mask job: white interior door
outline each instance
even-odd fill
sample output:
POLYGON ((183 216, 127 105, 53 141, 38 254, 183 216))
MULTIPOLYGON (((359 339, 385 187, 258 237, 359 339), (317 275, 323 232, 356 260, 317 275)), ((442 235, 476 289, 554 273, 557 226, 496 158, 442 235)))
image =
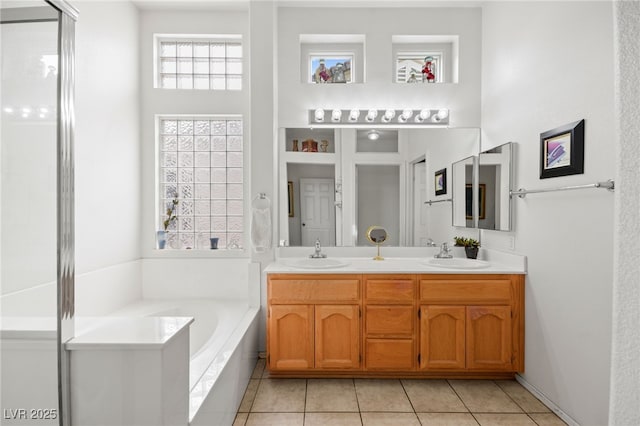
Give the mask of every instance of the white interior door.
POLYGON ((325 246, 335 246, 335 226, 334 183, 332 179, 306 179, 300 179, 301 240, 302 246, 313 246, 317 238, 325 246))

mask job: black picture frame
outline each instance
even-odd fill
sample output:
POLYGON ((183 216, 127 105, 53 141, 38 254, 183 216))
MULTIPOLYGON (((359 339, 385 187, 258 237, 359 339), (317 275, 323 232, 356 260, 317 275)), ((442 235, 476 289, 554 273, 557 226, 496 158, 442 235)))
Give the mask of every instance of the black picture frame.
POLYGON ((540 134, 540 179, 550 178, 584 173, 584 136, 585 120, 583 119, 545 132, 540 134))
POLYGON ((288 216, 290 217, 294 217, 294 198, 293 183, 292 181, 288 181, 288 216))
POLYGON ((434 187, 436 196, 443 195, 447 194, 446 172, 446 168, 437 171, 434 175, 434 187))

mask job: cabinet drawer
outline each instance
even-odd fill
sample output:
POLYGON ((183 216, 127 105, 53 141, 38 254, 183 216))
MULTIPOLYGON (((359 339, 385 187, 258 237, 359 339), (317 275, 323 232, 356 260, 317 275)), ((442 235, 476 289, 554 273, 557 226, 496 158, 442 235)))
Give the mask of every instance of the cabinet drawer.
POLYGON ((384 302, 385 303, 413 303, 415 293, 413 280, 399 279, 393 279, 385 280, 378 279, 374 280, 366 280, 365 297, 368 303, 384 302))
POLYGON ((487 279, 467 280, 462 279, 458 280, 420 280, 420 298, 422 303, 439 304, 455 303, 474 304, 478 303, 489 304, 509 304, 512 299, 511 281, 508 279, 487 279))
POLYGON ((414 328, 414 310, 412 306, 390 306, 374 305, 372 306, 367 306, 365 311, 366 331, 367 335, 404 336, 412 336, 414 328))
POLYGON ((359 300, 359 279, 310 279, 270 280, 268 292, 270 303, 307 303, 344 302, 357 303, 359 300))
POLYGON ((414 367, 414 355, 413 340, 409 339, 366 339, 365 368, 371 370, 412 370, 414 367))

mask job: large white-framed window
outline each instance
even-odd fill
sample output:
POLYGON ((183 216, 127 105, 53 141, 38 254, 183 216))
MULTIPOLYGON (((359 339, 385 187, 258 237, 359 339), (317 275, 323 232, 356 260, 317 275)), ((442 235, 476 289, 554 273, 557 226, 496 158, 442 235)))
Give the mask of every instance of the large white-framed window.
POLYGON ((243 119, 241 115, 200 115, 196 116, 174 115, 160 115, 156 117, 157 139, 157 206, 156 211, 157 229, 163 230, 168 219, 166 249, 195 249, 210 250, 212 238, 218 238, 217 249, 244 248, 244 190, 243 119), (167 212, 175 204, 173 220, 167 212))
POLYGON ((154 87, 164 89, 211 90, 242 90, 243 62, 242 35, 186 35, 154 34, 154 87))

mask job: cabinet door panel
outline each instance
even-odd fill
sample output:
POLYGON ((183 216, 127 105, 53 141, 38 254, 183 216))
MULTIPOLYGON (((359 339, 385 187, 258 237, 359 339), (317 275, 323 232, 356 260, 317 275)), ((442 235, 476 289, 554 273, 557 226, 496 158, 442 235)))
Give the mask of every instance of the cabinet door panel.
POLYGON ((409 371, 414 369, 414 358, 415 360, 414 348, 412 339, 366 339, 365 366, 367 370, 402 370, 409 371))
POLYGON ((409 337, 413 337, 414 321, 414 310, 413 306, 394 306, 375 305, 371 306, 367 306, 365 311, 366 333, 368 337, 373 335, 390 337, 392 336, 409 337))
POLYGON ((511 308, 507 306, 467 306, 466 331, 467 353, 467 368, 474 369, 510 370, 512 366, 511 317, 511 308))
POLYGON ((313 368, 313 346, 314 342, 313 325, 313 305, 274 305, 270 307, 269 324, 269 367, 273 370, 301 370, 313 368))
POLYGON ((420 369, 465 369, 465 306, 421 306, 420 326, 420 369))
POLYGON ((315 367, 322 369, 354 369, 360 367, 360 336, 359 305, 316 305, 315 310, 315 367))

